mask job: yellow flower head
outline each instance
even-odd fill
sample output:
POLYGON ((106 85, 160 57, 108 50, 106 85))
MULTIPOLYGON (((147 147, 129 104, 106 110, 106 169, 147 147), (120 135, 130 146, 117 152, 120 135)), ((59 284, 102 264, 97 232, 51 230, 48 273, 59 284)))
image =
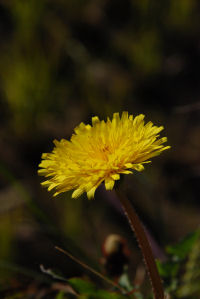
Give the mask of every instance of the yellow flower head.
POLYGON ((54 141, 55 146, 52 153, 46 153, 42 155, 42 161, 39 166, 40 167, 39 174, 45 176, 46 180, 41 184, 47 186, 49 190, 55 189, 55 196, 60 193, 70 190, 74 190, 71 198, 76 198, 86 191, 89 199, 94 197, 95 189, 105 180, 105 187, 108 191, 113 189, 115 181, 120 179, 120 174, 131 174, 133 170, 142 171, 144 168, 143 164, 149 162, 148 159, 158 155, 164 150, 171 147, 162 145, 167 141, 167 137, 159 138, 159 133, 163 130, 163 126, 157 127, 151 121, 144 125, 144 115, 140 114, 133 119, 133 115, 128 116, 128 112, 123 112, 120 119, 119 113, 114 113, 111 121, 108 117, 106 122, 101 121, 96 116, 92 118, 92 125, 82 123, 75 129, 70 141, 63 139, 54 141))

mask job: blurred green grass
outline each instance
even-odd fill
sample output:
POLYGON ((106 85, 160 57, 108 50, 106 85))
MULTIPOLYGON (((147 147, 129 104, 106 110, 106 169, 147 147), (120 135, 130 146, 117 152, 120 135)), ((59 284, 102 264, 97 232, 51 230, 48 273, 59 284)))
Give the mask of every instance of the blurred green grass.
POLYGON ((154 249, 156 256, 164 257, 163 249, 169 242, 175 242, 199 225, 199 203, 200 135, 199 72, 200 65, 199 38, 199 20, 200 8, 197 0, 167 0, 161 1, 140 0, 68 1, 32 0, 28 1, 18 0, 9 1, 1 0, 0 5, 0 169, 0 245, 0 269, 1 274, 0 285, 9 282, 16 276, 16 272, 1 266, 5 262, 40 273, 39 264, 44 262, 48 266, 58 268, 68 277, 85 272, 69 260, 64 260, 54 251, 54 245, 64 246, 96 267, 99 262, 101 245, 106 235, 113 232, 125 235, 130 241, 130 246, 134 256, 132 274, 140 260, 135 241, 131 239, 131 233, 116 204, 112 194, 104 192, 103 187, 98 190, 95 201, 71 200, 70 193, 53 200, 51 195, 41 188, 37 173, 37 169, 41 154, 52 149, 53 138, 70 137, 74 127, 82 121, 89 122, 92 115, 99 115, 102 119, 114 112, 126 110, 133 114, 145 113, 147 120, 152 120, 157 125, 164 125, 172 149, 146 168, 145 172, 125 179, 128 197, 133 198, 136 208, 154 240, 154 249))

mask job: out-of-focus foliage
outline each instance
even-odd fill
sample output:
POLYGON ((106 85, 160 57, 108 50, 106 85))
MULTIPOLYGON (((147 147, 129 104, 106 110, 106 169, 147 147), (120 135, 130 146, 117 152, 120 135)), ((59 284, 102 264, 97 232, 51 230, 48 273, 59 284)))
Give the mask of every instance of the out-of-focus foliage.
POLYGON ((184 297, 191 298, 198 298, 200 295, 200 283, 199 285, 200 277, 200 233, 199 233, 195 243, 193 245, 189 253, 187 262, 185 268, 184 274, 183 274, 180 288, 177 290, 177 294, 178 298, 186 298, 184 297))
POLYGON ((109 292, 102 290, 98 290, 98 288, 92 283, 82 279, 78 278, 72 278, 67 282, 80 294, 79 298, 83 298, 106 299, 118 299, 129 298, 129 297, 118 294, 113 292, 109 292))
MULTIPOLYGON (((115 195, 100 188, 96 195, 95 201, 71 200, 68 193, 55 200, 51 200, 51 195, 41 188, 37 173, 42 152, 50 152, 53 138, 68 138, 72 133, 73 128, 82 121, 87 122, 95 115, 99 115, 101 119, 116 112, 125 111, 135 115, 143 113, 157 125, 164 124, 172 150, 155 161, 152 167, 147 166, 144 173, 136 174, 124 180, 126 190, 147 229, 155 256, 162 260, 166 260, 166 254, 163 249, 169 243, 175 243, 199 225, 200 163, 200 102, 200 75, 199 27, 200 6, 198 0, 92 0, 42 0, 0 0, 0 245, 0 297, 11 298, 21 298, 34 294, 63 298, 71 296, 65 292, 63 284, 59 285, 54 281, 46 281, 46 275, 40 271, 40 264, 60 271, 66 278, 85 275, 85 270, 68 259, 58 254, 54 248, 55 244, 65 248, 96 269, 102 271, 99 261, 101 255, 100 248, 105 236, 111 233, 120 233, 129 240, 132 256, 130 276, 134 281, 141 260, 136 243, 122 214, 115 195)), ((192 295, 198 297, 194 278, 198 273, 188 270, 191 263, 198 263, 197 250, 194 245, 182 272, 177 269, 177 262, 171 263, 170 259, 162 268, 163 278, 168 282, 170 272, 173 279, 188 285, 194 282, 192 295)), ((147 299, 150 287, 145 278, 141 288, 147 299)), ((186 296, 187 290, 179 289, 181 295, 186 296)), ((173 291, 175 295, 176 283, 173 291)))
MULTIPOLYGON (((177 1, 167 0, 160 2, 147 0, 137 1, 126 0, 122 2, 110 0, 98 1, 63 1, 15 0, 13 1, 4 1, 0 4, 2 20, 1 46, 0 50, 1 58, 1 97, 8 110, 11 124, 16 130, 28 130, 34 126, 37 130, 41 130, 50 120, 57 118, 70 117, 72 106, 75 110, 76 104, 81 105, 80 111, 81 115, 92 113, 104 114, 120 110, 133 102, 133 107, 137 106, 136 95, 141 92, 143 83, 149 84, 159 76, 167 76, 169 80, 178 77, 187 67, 187 49, 183 44, 189 37, 191 30, 193 35, 197 34, 198 2, 194 0, 177 1)), ((159 101, 161 105, 165 99, 153 99, 152 95, 147 94, 144 100, 159 101)))
POLYGON ((186 237, 178 243, 172 246, 167 246, 166 250, 169 255, 167 261, 163 262, 157 261, 158 270, 165 283, 166 290, 171 294, 172 298, 186 298, 199 298, 200 293, 199 280, 199 252, 200 230, 198 230, 186 237))

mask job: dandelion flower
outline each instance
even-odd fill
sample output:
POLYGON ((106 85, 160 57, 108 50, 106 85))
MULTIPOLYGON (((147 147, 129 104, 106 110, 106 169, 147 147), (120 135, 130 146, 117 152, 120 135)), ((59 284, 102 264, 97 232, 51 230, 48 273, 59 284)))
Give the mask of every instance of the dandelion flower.
POLYGON ((89 199, 93 198, 95 191, 100 184, 104 181, 106 190, 112 190, 116 180, 120 180, 120 174, 131 174, 133 170, 142 171, 144 168, 143 164, 150 162, 149 159, 159 154, 170 147, 162 145, 167 141, 166 137, 159 138, 159 134, 163 129, 162 125, 161 127, 154 126, 152 122, 144 123, 144 115, 140 114, 134 118, 133 115, 128 115, 128 112, 123 112, 121 118, 119 113, 114 113, 111 121, 108 117, 106 123, 103 119, 101 122, 97 116, 92 118, 92 125, 82 123, 74 129, 74 133, 69 141, 64 139, 54 141, 55 147, 51 153, 44 153, 42 156, 42 161, 39 165, 40 169, 39 174, 45 176, 46 180, 41 184, 47 186, 49 191, 54 189, 55 193, 54 196, 60 193, 73 190, 72 198, 76 198, 86 191, 89 199))

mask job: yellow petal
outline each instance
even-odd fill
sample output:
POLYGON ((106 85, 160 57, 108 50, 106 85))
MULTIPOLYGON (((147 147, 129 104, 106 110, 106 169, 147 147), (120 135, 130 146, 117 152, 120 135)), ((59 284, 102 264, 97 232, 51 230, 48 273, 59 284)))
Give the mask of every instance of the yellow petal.
POLYGON ((132 174, 134 172, 127 170, 123 170, 125 171, 121 171, 120 173, 125 174, 132 174))
POLYGON ((57 183, 50 183, 52 184, 48 187, 48 191, 50 191, 57 186, 57 183))
POLYGON ((132 168, 133 164, 131 163, 127 163, 126 162, 125 167, 130 168, 132 168))
POLYGON ((80 134, 85 131, 90 129, 92 127, 89 125, 85 125, 82 121, 79 126, 77 126, 74 130, 77 135, 80 134))
POLYGON ((132 168, 138 171, 140 171, 144 170, 144 166, 141 164, 134 164, 132 168))
POLYGON ((72 198, 77 198, 81 195, 83 195, 81 194, 85 191, 81 189, 76 189, 72 194, 72 198))
POLYGON ((96 115, 95 117, 92 117, 92 124, 93 126, 101 121, 99 119, 96 115))
POLYGON ((145 116, 146 115, 141 114, 137 116, 136 116, 133 121, 133 125, 136 125, 137 123, 137 125, 142 122, 145 116))
POLYGON ((94 198, 94 194, 96 190, 96 187, 94 187, 88 191, 87 194, 88 199, 93 199, 94 198))
POLYGON ((121 116, 122 121, 127 121, 128 117, 128 113, 129 112, 125 111, 123 112, 122 113, 122 118, 121 116))
POLYGON ((114 180, 108 179, 106 179, 105 182, 105 186, 106 190, 112 190, 114 186, 114 182, 115 184, 114 180))
POLYGON ((110 176, 115 180, 119 180, 120 179, 120 175, 118 174, 114 174, 110 176))

